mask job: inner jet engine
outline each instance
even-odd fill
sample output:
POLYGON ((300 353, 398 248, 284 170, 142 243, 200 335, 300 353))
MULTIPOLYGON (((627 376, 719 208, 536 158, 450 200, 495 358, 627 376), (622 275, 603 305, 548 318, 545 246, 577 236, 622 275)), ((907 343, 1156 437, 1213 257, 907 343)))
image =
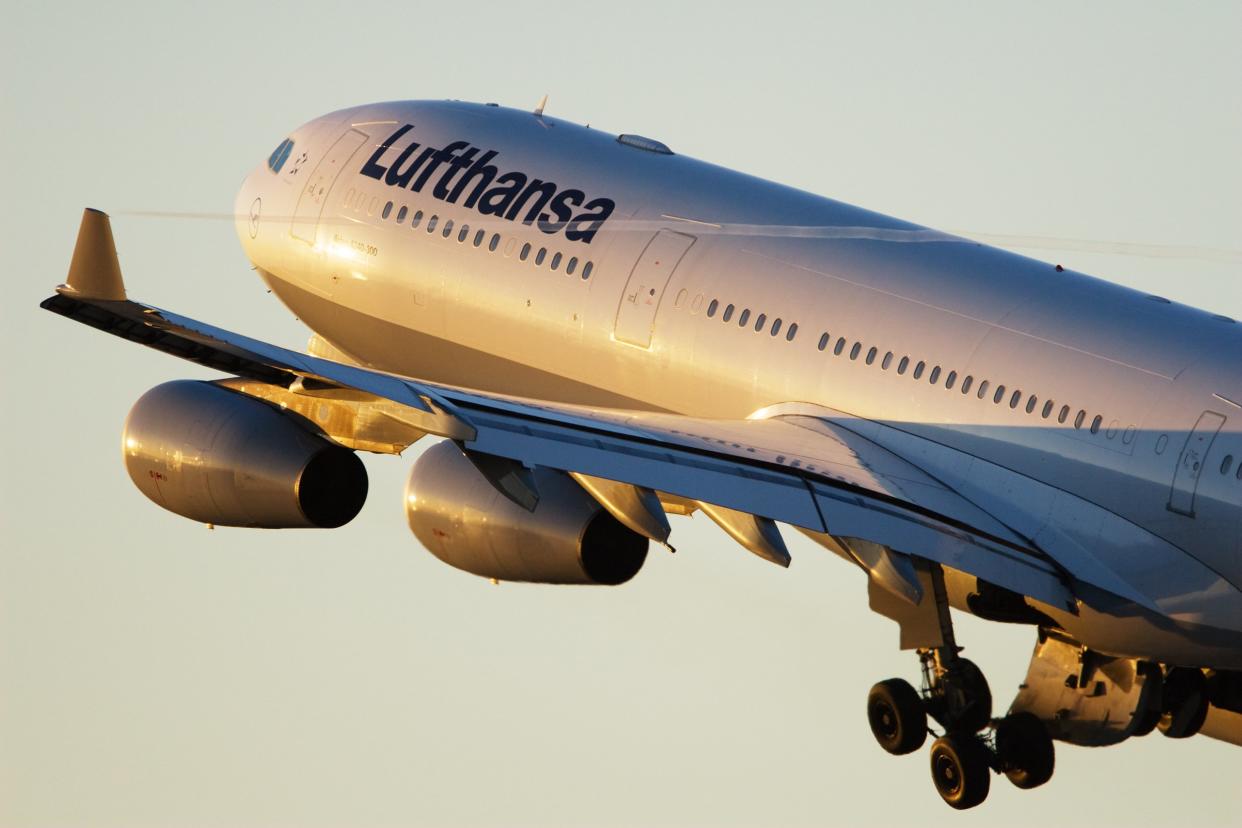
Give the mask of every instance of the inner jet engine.
POLYGON ((135 485, 157 505, 195 521, 223 525, 265 528, 340 527, 354 518, 365 502, 369 482, 362 461, 352 452, 315 433, 307 422, 257 399, 204 382, 183 380, 162 384, 145 393, 131 409, 124 428, 123 449, 126 468, 135 485))
POLYGON ((406 486, 406 514, 411 530, 437 558, 459 569, 496 580, 565 584, 617 585, 629 581, 641 568, 647 556, 648 539, 623 526, 567 474, 540 467, 528 473, 529 484, 539 498, 530 511, 502 494, 457 445, 447 440, 431 447, 415 462, 406 486))

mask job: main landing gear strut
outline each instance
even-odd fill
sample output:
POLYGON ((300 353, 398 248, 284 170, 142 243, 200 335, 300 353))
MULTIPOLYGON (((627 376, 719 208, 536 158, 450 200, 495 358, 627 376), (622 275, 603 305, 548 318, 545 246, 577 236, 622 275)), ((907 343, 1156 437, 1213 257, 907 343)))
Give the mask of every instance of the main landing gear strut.
POLYGON ((929 716, 944 730, 932 743, 930 767, 935 788, 945 802, 956 809, 968 809, 982 803, 989 793, 991 772, 1003 773, 1017 788, 1034 788, 1050 780, 1054 767, 1053 743, 1040 719, 1029 713, 1018 713, 993 721, 991 692, 984 676, 975 664, 959 655, 961 649, 956 645, 941 567, 931 566, 933 592, 943 645, 918 650, 923 677, 921 692, 899 677, 875 684, 868 695, 867 711, 871 731, 882 748, 897 756, 918 751, 930 731, 929 716))

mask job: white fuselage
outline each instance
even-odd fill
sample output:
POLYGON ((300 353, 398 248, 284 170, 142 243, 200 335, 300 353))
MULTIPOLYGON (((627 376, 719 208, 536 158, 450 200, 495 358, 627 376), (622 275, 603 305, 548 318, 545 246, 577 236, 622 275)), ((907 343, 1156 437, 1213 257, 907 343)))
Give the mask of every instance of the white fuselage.
MULTIPOLYGON (((1235 636, 1216 644, 1216 632, 1242 633, 1242 328, 1232 321, 1066 270, 680 156, 653 151, 597 130, 506 108, 453 102, 400 102, 339 111, 299 128, 277 173, 264 164, 248 178, 238 198, 238 231, 248 255, 277 295, 317 333, 324 353, 387 371, 533 398, 737 418, 778 403, 809 403, 879 424, 873 440, 917 439, 940 453, 928 462, 987 466, 1083 504, 1080 515, 1037 515, 1042 522, 1078 521, 1074 531, 1106 560, 1133 560, 1133 576, 1191 632, 1159 650, 1161 655, 1242 667, 1235 636)), ((1135 637, 1101 635, 1101 645, 1142 657, 1135 637)))

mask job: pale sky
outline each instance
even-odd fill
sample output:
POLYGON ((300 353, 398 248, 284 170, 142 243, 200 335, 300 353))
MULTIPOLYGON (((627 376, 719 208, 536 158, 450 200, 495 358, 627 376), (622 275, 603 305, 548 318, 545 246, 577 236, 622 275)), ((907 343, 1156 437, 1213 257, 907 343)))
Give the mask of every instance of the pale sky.
MULTIPOLYGON (((229 212, 242 177, 300 122, 347 105, 398 98, 457 98, 532 107, 548 92, 548 113, 605 130, 650 135, 684 153, 945 230, 1171 246, 1164 256, 1087 253, 1075 247, 1019 251, 1242 319, 1242 219, 1242 7, 1235 3, 1155 4, 830 4, 610 3, 537 4, 113 3, 14 3, 0 32, 6 184, 0 201, 9 292, 2 306, 5 454, 0 483, 0 826, 340 826, 1227 825, 1242 814, 1242 749, 1200 737, 1178 743, 1156 734, 1106 750, 1058 746, 1056 777, 1029 793, 995 777, 989 802, 969 813, 951 812, 933 792, 925 752, 894 759, 873 743, 863 705, 874 680, 918 676, 915 656, 898 651, 896 625, 867 611, 864 575, 791 532, 788 572, 746 554, 705 519, 674 519, 675 557, 656 550, 636 580, 619 589, 496 586, 443 565, 420 547, 403 522, 400 490, 419 446, 400 458, 367 456, 372 498, 358 520, 337 531, 211 531, 154 507, 130 485, 119 456, 120 428, 129 406, 149 387, 172 378, 217 376, 36 309, 65 274, 81 210, 229 212)), ((248 269, 230 223, 114 216, 114 229, 131 297, 300 349, 308 336, 248 269)), ((988 674, 999 710, 1010 702, 1034 642, 1033 630, 958 618, 958 638, 988 674)))

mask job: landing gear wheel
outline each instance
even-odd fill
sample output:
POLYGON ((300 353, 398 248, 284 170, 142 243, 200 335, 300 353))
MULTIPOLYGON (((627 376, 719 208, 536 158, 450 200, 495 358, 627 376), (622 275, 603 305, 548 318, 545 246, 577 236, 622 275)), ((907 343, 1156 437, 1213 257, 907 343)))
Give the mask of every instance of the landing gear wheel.
POLYGON ((919 749, 924 743, 927 732, 927 717, 921 697, 907 681, 897 678, 877 683, 872 687, 867 700, 867 713, 871 730, 876 740, 884 750, 895 755, 904 755, 919 749))
MULTIPOLYGON (((953 729, 976 733, 989 725, 992 714, 992 699, 989 686, 981 670, 970 660, 963 658, 957 658, 957 667, 959 689, 961 700, 957 720, 952 723, 953 729)), ((954 711, 951 704, 950 712, 954 711)))
POLYGON ((1163 692, 1163 713, 1157 726, 1165 736, 1172 738, 1185 738, 1195 735, 1203 725, 1208 711, 1208 704, 1206 680, 1201 670, 1190 668, 1174 668, 1165 677, 1163 692))
POLYGON ((1132 735, 1138 737, 1145 736, 1151 733, 1158 725, 1162 717, 1161 711, 1157 710, 1148 710, 1141 714, 1137 725, 1132 735))
POLYGON ((995 733, 995 744, 1001 768, 1011 783, 1022 789, 1031 789, 1047 783, 1053 774, 1055 762, 1055 755, 1053 743, 1043 723, 1034 714, 1023 712, 1004 717, 998 724, 995 733))
POLYGON ((985 800, 990 790, 990 773, 987 750, 972 734, 948 734, 937 739, 932 745, 930 765, 933 781, 940 796, 951 807, 962 810, 977 806, 985 800))
POLYGON ((1157 665, 1147 662, 1138 664, 1138 673, 1151 688, 1147 695, 1155 697, 1148 701, 1145 709, 1137 715, 1132 736, 1140 737, 1148 735, 1156 728, 1162 715, 1162 706, 1164 678, 1162 669, 1157 665))

